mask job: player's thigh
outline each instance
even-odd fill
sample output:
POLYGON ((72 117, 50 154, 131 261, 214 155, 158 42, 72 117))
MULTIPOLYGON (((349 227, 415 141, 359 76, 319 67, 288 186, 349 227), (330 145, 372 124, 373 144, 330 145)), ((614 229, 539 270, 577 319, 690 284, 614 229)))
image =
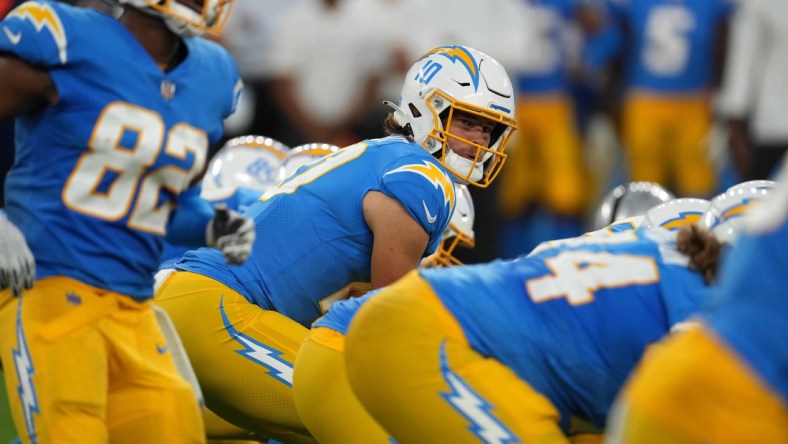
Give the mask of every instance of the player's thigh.
POLYGON ((298 412, 302 420, 318 442, 328 444, 332 443, 385 444, 390 443, 388 435, 366 411, 351 389, 347 377, 344 355, 344 335, 334 330, 319 327, 310 331, 310 337, 304 342, 299 350, 294 371, 294 395, 298 412))
POLYGON ((720 340, 706 329, 684 333, 658 345, 647 353, 617 403, 609 435, 621 442, 665 442, 665 437, 670 437, 673 442, 688 443, 717 442, 721 443, 752 442, 788 442, 788 410, 777 395, 768 388, 739 357, 720 340))
POLYGON ((630 180, 640 180, 667 183, 667 168, 670 151, 665 147, 664 105, 663 101, 648 95, 632 95, 626 99, 622 115, 622 142, 628 165, 630 180))
POLYGON ((558 413, 551 403, 497 360, 483 357, 470 348, 459 326, 425 282, 413 273, 372 299, 359 310, 348 332, 346 359, 351 386, 362 403, 377 421, 400 442, 428 443, 435 442, 477 442, 485 436, 497 436, 504 440, 526 440, 530 442, 567 442, 558 425, 558 413))
POLYGON ((294 321, 276 312, 265 310, 249 302, 238 293, 216 281, 194 273, 178 272, 169 277, 162 285, 156 295, 156 303, 167 311, 176 327, 199 380, 208 407, 223 418, 240 427, 262 435, 277 430, 306 434, 306 430, 296 413, 292 392, 292 379, 293 365, 298 348, 308 334, 308 330, 294 321))
POLYGON ((677 191, 684 196, 708 197, 715 192, 716 182, 716 168, 712 158, 710 141, 711 121, 712 117, 710 108, 705 98, 692 99, 677 101, 677 108, 673 114, 676 142, 670 148, 672 152, 671 158, 676 177, 677 191))
POLYGON ((200 443, 205 441, 205 432, 197 396, 192 387, 179 373, 173 359, 172 350, 176 345, 168 343, 158 324, 151 301, 139 302, 122 297, 119 301, 119 309, 102 322, 100 328, 105 340, 109 344, 110 376, 107 416, 111 443, 133 443, 137 442, 158 443, 180 442, 187 443, 200 443))

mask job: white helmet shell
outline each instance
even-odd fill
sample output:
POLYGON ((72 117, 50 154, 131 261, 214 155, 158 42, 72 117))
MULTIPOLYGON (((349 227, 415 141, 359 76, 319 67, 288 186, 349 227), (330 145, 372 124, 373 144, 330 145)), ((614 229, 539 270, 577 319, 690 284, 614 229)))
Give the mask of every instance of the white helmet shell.
POLYGON ((424 259, 421 264, 422 267, 445 267, 457 265, 462 265, 462 262, 454 256, 454 251, 459 245, 469 249, 475 247, 475 234, 473 228, 475 217, 475 211, 474 206, 470 192, 467 186, 459 183, 456 188, 456 192, 457 198, 455 208, 449 224, 442 233, 442 241, 436 252, 432 255, 424 259))
POLYGON ((313 162, 326 156, 338 151, 341 147, 326 143, 309 143, 294 147, 289 151, 280 168, 279 175, 280 181, 286 179, 292 175, 302 166, 313 162))
POLYGON ((232 191, 239 187, 254 189, 263 192, 279 182, 279 168, 287 153, 288 149, 285 145, 273 139, 261 136, 247 135, 231 139, 215 154, 209 163, 206 173, 202 181, 203 193, 210 196, 219 191, 223 193, 232 191))
POLYGON ((640 227, 652 228, 657 227, 672 231, 680 229, 682 227, 695 224, 699 222, 710 207, 711 202, 705 199, 695 198, 678 198, 660 204, 648 210, 640 227))
POLYGON ((630 182, 616 187, 604 196, 594 217, 592 230, 599 230, 619 220, 645 214, 650 209, 659 204, 675 198, 673 194, 656 182, 630 182))
POLYGON ((744 216, 761 203, 776 187, 778 183, 767 180, 755 180, 741 183, 730 188, 725 192, 712 199, 710 208, 699 222, 699 226, 713 233, 720 242, 730 244, 734 242, 743 227, 744 216))
POLYGON ((125 4, 155 16, 161 17, 172 32, 182 37, 188 37, 199 36, 206 32, 216 35, 220 34, 230 14, 235 0, 205 0, 200 12, 177 0, 118 0, 120 4, 125 4))
POLYGON ((464 46, 443 46, 428 52, 411 67, 406 75, 398 106, 390 102, 385 102, 395 110, 394 115, 395 121, 404 128, 409 129, 415 142, 437 157, 442 164, 454 175, 456 181, 483 187, 488 186, 500 170, 506 157, 504 151, 513 132, 516 128, 514 90, 511 82, 502 65, 490 56, 478 50, 464 46), (452 120, 461 112, 485 118, 496 124, 491 135, 489 146, 479 145, 449 132, 452 120), (459 155, 449 148, 453 140, 471 144, 477 150, 474 159, 459 155))

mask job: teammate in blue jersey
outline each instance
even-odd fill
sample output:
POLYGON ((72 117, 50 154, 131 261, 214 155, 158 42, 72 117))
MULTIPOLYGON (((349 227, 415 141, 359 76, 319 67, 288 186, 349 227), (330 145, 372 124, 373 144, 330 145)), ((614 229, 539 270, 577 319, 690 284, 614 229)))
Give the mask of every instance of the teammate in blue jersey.
MULTIPOLYGON (((722 266, 720 283, 711 300, 699 313, 700 327, 670 338, 646 355, 617 401, 609 430, 610 442, 615 443, 697 443, 788 442, 788 347, 786 343, 788 307, 788 255, 785 247, 788 243, 788 162, 777 179, 780 185, 759 208, 753 210, 731 234, 740 233, 722 266)), ((736 206, 721 214, 737 214, 736 206)), ((727 224, 713 224, 719 232, 727 224)))
POLYGON ((646 231, 627 231, 599 238, 579 238, 576 244, 548 248, 532 256, 485 264, 414 272, 376 295, 360 308, 348 329, 345 354, 350 385, 367 411, 399 442, 566 442, 574 416, 603 428, 612 399, 647 346, 684 321, 707 298, 708 288, 701 274, 689 268, 690 257, 681 252, 694 241, 693 231, 677 238, 676 232, 654 229, 646 231))
POLYGON ((627 42, 624 55, 625 65, 624 84, 625 94, 621 118, 621 130, 630 180, 651 181, 666 185, 680 195, 690 197, 710 197, 717 191, 717 179, 708 141, 712 120, 712 95, 719 81, 727 23, 732 10, 732 0, 607 0, 614 20, 622 28, 626 37, 618 41, 627 42))
MULTIPOLYGON (((206 173, 202 179, 200 196, 215 206, 222 205, 237 212, 242 213, 268 189, 280 182, 280 169, 284 160, 289 153, 289 148, 280 142, 264 136, 244 135, 228 140, 212 158, 207 167, 206 173)), ((173 268, 175 264, 190 248, 166 242, 161 257, 160 270, 173 268)))
POLYGON ((229 266, 214 250, 204 249, 188 252, 157 291, 156 300, 171 315, 193 364, 209 408, 227 420, 259 435, 295 442, 312 440, 296 414, 291 387, 294 359, 311 323, 326 311, 333 302, 369 289, 385 286, 417 267, 421 259, 435 251, 453 212, 456 199, 454 180, 484 187, 490 184, 503 166, 505 148, 515 126, 513 88, 504 68, 488 55, 465 46, 448 46, 435 49, 418 60, 407 73, 398 104, 388 103, 394 110, 384 123, 392 136, 359 142, 305 166, 268 192, 244 214, 254 218, 258 233, 253 255, 241 266, 229 266))
POLYGON ((5 218, 0 223, 0 244, 14 247, 0 251, 3 290, 0 294, 0 353, 15 423, 23 442, 204 442, 201 414, 190 386, 179 377, 152 308, 153 278, 165 240, 192 245, 217 245, 230 261, 242 262, 249 253, 255 233, 251 220, 230 212, 215 213, 192 186, 203 170, 209 147, 222 135, 223 118, 232 112, 242 85, 231 56, 218 45, 197 37, 204 31, 219 32, 230 11, 233 1, 171 1, 119 0, 117 17, 59 2, 29 1, 12 10, 0 24, 0 119, 16 117, 16 160, 5 181, 5 218))
MULTIPOLYGON (((326 314, 313 323, 309 335, 298 351, 294 369, 293 393, 299 416, 316 440, 321 443, 357 443, 361 444, 390 443, 388 435, 366 412, 354 395, 347 380, 344 361, 345 335, 349 324, 356 311, 368 298, 380 290, 375 290, 362 296, 339 301, 332 305, 326 314), (325 383, 328 376, 330 383, 325 383)), ((475 215, 473 202, 466 186, 460 184, 457 188, 457 204, 449 225, 444 231, 441 245, 436 253, 422 261, 420 267, 443 267, 463 264, 453 255, 457 247, 473 248, 475 241, 473 226, 475 215)))

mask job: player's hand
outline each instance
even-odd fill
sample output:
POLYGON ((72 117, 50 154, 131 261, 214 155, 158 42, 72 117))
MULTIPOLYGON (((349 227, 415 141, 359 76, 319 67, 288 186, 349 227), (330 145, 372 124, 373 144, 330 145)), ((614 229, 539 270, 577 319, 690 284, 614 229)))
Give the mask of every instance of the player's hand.
POLYGON ((15 297, 21 295, 23 289, 28 289, 32 287, 35 279, 35 259, 27 244, 23 235, 15 225, 5 217, 0 216, 0 290, 10 286, 15 297))
POLYGON ((207 244, 212 247, 216 247, 224 254, 225 258, 228 263, 239 264, 243 263, 250 255, 256 234, 253 220, 244 216, 237 212, 229 209, 224 205, 217 205, 214 218, 209 223, 207 227, 207 244))

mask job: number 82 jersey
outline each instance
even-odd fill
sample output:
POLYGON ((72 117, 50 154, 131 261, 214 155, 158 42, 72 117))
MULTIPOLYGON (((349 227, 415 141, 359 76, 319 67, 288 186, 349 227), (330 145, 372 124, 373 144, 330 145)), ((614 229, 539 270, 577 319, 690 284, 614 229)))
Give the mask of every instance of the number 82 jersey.
POLYGON ((165 73, 129 31, 116 19, 94 10, 77 8, 59 2, 31 1, 19 5, 0 24, 0 51, 12 53, 33 65, 47 70, 58 91, 58 103, 19 117, 16 124, 16 161, 8 176, 5 189, 8 217, 22 230, 37 260, 37 278, 55 275, 68 276, 88 284, 143 299, 151 296, 153 272, 157 267, 167 225, 178 197, 204 168, 209 145, 221 138, 223 118, 232 112, 242 85, 233 59, 219 45, 197 38, 183 40, 189 55, 175 68, 165 73))

